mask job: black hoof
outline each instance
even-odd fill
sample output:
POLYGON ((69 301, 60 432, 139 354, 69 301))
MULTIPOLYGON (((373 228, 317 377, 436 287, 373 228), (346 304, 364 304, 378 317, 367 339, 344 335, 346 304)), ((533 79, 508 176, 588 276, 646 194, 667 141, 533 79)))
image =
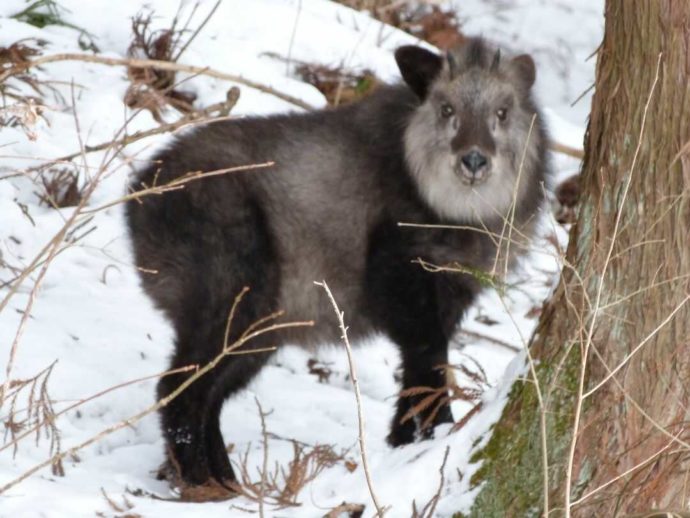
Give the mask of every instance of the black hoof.
POLYGON ((424 422, 424 418, 420 418, 421 416, 406 420, 404 423, 400 423, 398 419, 394 420, 391 431, 387 437, 388 444, 393 447, 397 447, 415 442, 415 440, 426 440, 434 437, 434 430, 436 426, 448 423, 452 424, 454 421, 449 406, 445 406, 437 412, 432 421, 431 424, 421 429, 418 427, 424 422))
POLYGON ((387 438, 388 444, 392 447, 399 447, 414 442, 415 436, 416 426, 414 419, 410 419, 401 424, 399 421, 394 422, 387 438))

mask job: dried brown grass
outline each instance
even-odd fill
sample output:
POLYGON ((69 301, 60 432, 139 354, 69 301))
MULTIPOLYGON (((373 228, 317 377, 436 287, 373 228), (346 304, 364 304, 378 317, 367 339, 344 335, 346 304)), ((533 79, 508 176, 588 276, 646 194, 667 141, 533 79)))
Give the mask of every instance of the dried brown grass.
MULTIPOLYGON (((35 38, 26 38, 15 42, 5 47, 0 47, 0 71, 5 71, 20 65, 26 65, 33 58, 40 55, 47 42, 43 40, 35 38)), ((39 96, 43 95, 40 82, 30 73, 26 72, 15 75, 15 79, 27 85, 39 96)), ((0 81, 0 94, 3 98, 7 97, 15 99, 23 99, 27 96, 18 94, 16 86, 0 81)))
POLYGON ((55 208, 61 208, 77 206, 82 198, 84 190, 84 185, 80 182, 79 175, 76 168, 58 167, 52 167, 40 172, 38 176, 42 185, 42 192, 37 193, 41 204, 55 208))
POLYGON ((301 505, 298 498, 303 489, 321 474, 326 469, 347 461, 344 453, 337 453, 331 445, 321 444, 309 446, 297 441, 291 441, 293 450, 291 459, 285 466, 275 462, 273 467, 269 467, 269 435, 266 424, 267 415, 257 401, 261 423, 261 428, 263 461, 261 466, 256 468, 259 476, 257 481, 252 474, 253 470, 249 462, 250 444, 245 451, 234 464, 238 475, 238 482, 229 485, 234 491, 259 505, 259 514, 264 517, 264 505, 268 504, 278 509, 288 507, 293 507, 301 505))
MULTIPOLYGON (((25 430, 34 430, 34 442, 37 447, 42 439, 49 440, 49 454, 54 457, 61 452, 61 439, 60 432, 56 425, 56 413, 53 407, 53 403, 48 393, 48 384, 56 362, 55 362, 31 378, 13 380, 8 384, 0 388, 0 390, 8 390, 7 394, 1 394, 5 404, 4 408, 6 412, 1 418, 5 429, 3 440, 5 444, 10 443, 13 447, 13 458, 19 452, 18 439, 25 430)), ((52 473, 56 476, 64 476, 64 469, 62 458, 58 456, 51 466, 52 473)))
POLYGON ((303 81, 314 86, 323 94, 330 105, 334 106, 351 103, 373 92, 380 83, 380 81, 371 70, 365 69, 360 72, 347 70, 343 67, 339 67, 299 62, 295 69, 296 75, 303 81))
MULTIPOLYGON (((199 1, 194 5, 185 23, 180 27, 180 12, 172 19, 170 27, 163 29, 152 29, 153 12, 141 12, 132 19, 132 32, 133 38, 128 49, 128 56, 132 58, 141 58, 158 61, 176 63, 184 52, 211 18, 221 3, 218 0, 196 29, 190 32, 189 26, 199 6, 199 1)), ((175 70, 130 65, 127 70, 131 84, 125 94, 125 104, 132 109, 147 109, 158 123, 163 124, 162 111, 170 106, 184 115, 194 112, 195 93, 179 89, 175 70)))
POLYGON ((128 499, 126 495, 122 495, 122 502, 118 503, 110 496, 106 492, 102 487, 101 489, 101 493, 109 507, 113 512, 113 514, 107 514, 103 512, 95 512, 96 516, 103 518, 143 518, 140 514, 133 512, 134 504, 128 499))
POLYGON ((486 374, 478 363, 474 362, 474 370, 463 364, 455 365, 447 365, 438 367, 446 372, 447 386, 434 388, 421 386, 408 388, 400 392, 400 397, 412 398, 415 402, 408 411, 401 419, 401 424, 412 419, 420 419, 420 429, 424 430, 431 426, 439 411, 454 401, 463 401, 474 404, 469 412, 458 422, 453 426, 452 431, 454 432, 462 428, 470 418, 482 408, 481 398, 485 390, 489 385, 486 374), (454 370, 466 376, 470 382, 471 386, 460 386, 455 380, 454 370))
POLYGON ((367 11, 377 20, 400 29, 441 49, 446 50, 462 43, 465 39, 461 31, 455 10, 446 5, 436 5, 440 2, 425 0, 415 2, 404 0, 337 0, 338 2, 354 9, 367 11))
MULTIPOLYGON (((169 106, 184 114, 191 112, 196 98, 195 94, 176 89, 176 71, 145 67, 128 66, 127 69, 128 77, 131 83, 125 94, 124 101, 127 106, 132 109, 144 109, 150 111, 155 120, 159 123, 163 123, 162 111, 169 106)), ((181 46, 182 30, 177 28, 177 18, 174 18, 169 28, 155 30, 151 28, 153 13, 147 12, 138 14, 132 21, 132 41, 128 49, 128 56, 132 58, 140 58, 175 62, 178 56, 177 51, 181 46)))

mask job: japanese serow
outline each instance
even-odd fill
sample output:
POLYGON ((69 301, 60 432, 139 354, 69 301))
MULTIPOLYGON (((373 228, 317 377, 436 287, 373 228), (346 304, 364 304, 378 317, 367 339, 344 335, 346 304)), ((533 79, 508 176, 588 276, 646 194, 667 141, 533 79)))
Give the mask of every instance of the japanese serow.
MULTIPOLYGON (((481 39, 469 39, 463 46, 442 56, 416 46, 403 46, 394 53, 404 82, 386 87, 351 105, 305 113, 217 121, 190 131, 159 152, 131 183, 134 190, 169 183, 192 171, 212 172, 249 164, 274 162, 273 167, 202 177, 178 189, 128 202, 127 219, 144 289, 173 324, 176 336, 171 368, 208 363, 258 320, 281 310, 289 321, 314 320, 314 327, 295 327, 262 334, 242 346, 242 350, 265 349, 286 343, 312 345, 340 340, 336 316, 324 291, 313 283, 325 279, 345 316, 351 340, 375 333, 385 334, 400 348, 403 389, 417 386, 444 387, 448 342, 484 283, 477 271, 491 274, 505 269, 531 232, 543 198, 543 183, 548 172, 545 128, 531 94, 536 65, 529 55, 504 55, 481 39), (229 312, 242 289, 249 288, 235 308, 229 328, 229 312)), ((160 411, 169 462, 185 486, 229 487, 235 479, 218 420, 225 399, 245 387, 269 360, 270 351, 227 356, 160 411)), ((418 399, 400 396, 387 440, 396 447, 433 434, 433 426, 453 419, 447 407, 434 416, 430 427, 420 430, 426 414, 400 422, 418 399)), ((187 373, 161 378, 157 395, 165 398, 191 375, 187 373)))

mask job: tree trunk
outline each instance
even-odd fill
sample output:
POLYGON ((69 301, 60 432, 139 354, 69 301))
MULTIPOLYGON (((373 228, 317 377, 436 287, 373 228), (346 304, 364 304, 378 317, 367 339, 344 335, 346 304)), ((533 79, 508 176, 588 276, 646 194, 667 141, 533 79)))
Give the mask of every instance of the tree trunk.
POLYGON ((586 154, 581 177, 582 198, 578 220, 572 229, 560 285, 544 310, 529 350, 535 362, 527 381, 516 381, 502 416, 487 445, 474 458, 484 463, 471 482, 483 486, 469 515, 479 517, 499 517, 548 516, 612 517, 658 509, 687 509, 690 496, 690 396, 686 387, 690 372, 690 70, 690 0, 607 0, 604 40, 598 54, 595 91, 585 146, 586 154))

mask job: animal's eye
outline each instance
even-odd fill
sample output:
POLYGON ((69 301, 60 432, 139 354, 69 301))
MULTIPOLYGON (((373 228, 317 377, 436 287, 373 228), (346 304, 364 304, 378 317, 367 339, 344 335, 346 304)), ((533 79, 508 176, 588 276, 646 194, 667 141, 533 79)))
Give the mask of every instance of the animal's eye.
POLYGON ((441 106, 441 114, 444 118, 448 118, 452 116, 454 114, 454 110, 452 106, 451 105, 447 103, 443 103, 441 106))
POLYGON ((496 112, 496 114, 497 118, 501 121, 505 121, 507 117, 508 112, 507 108, 499 108, 496 112))

